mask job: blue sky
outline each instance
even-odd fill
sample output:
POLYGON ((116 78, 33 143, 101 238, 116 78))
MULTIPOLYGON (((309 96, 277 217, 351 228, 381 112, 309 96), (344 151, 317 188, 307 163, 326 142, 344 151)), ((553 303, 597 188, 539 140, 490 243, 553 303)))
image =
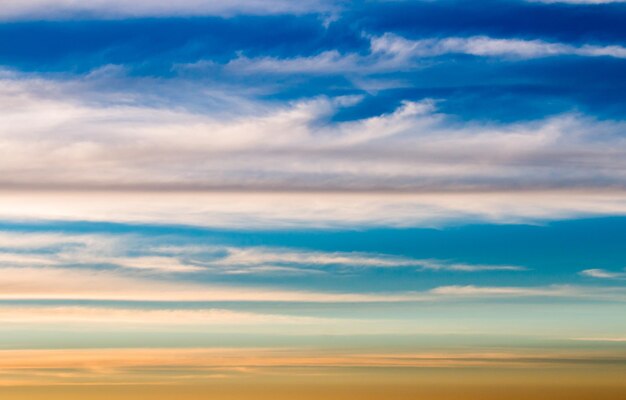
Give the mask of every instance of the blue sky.
POLYGON ((619 119, 624 110, 622 91, 624 55, 582 56, 566 49, 548 57, 540 50, 519 54, 525 43, 538 41, 575 48, 594 46, 600 48, 621 47, 626 33, 622 24, 626 7, 618 2, 600 5, 548 4, 510 1, 482 2, 480 7, 468 2, 436 1, 396 1, 392 2, 359 2, 350 7, 344 4, 331 13, 321 5, 301 14, 250 15, 243 11, 226 17, 199 10, 173 17, 166 15, 156 18, 147 11, 130 19, 121 12, 100 20, 98 11, 89 12, 69 9, 57 16, 51 9, 44 15, 29 12, 28 6, 14 16, 8 15, 0 28, 5 39, 0 44, 0 59, 6 68, 29 72, 81 76, 103 67, 121 67, 124 76, 179 79, 203 82, 208 85, 216 81, 233 89, 252 86, 258 98, 284 101, 315 96, 362 95, 366 97, 354 110, 344 111, 342 116, 354 118, 392 111, 402 100, 439 99, 441 111, 465 119, 528 120, 566 112, 579 111, 590 115, 619 119), (386 34, 409 40, 485 37, 504 41, 497 55, 483 57, 447 49, 436 55, 397 61, 396 65, 384 67, 371 60, 371 40, 386 34), (260 61, 268 57, 277 62, 262 71, 258 71, 260 61), (293 61, 292 72, 286 73, 279 61, 293 61), (326 62, 314 59, 327 52, 334 52, 326 62), (359 56, 365 65, 357 67, 359 56))
POLYGON ((16 349, 251 346, 337 348, 351 342, 368 349, 419 351, 429 349, 529 351, 538 347, 583 353, 589 360, 607 349, 625 354, 626 252, 626 1, 308 1, 101 0, 97 1, 23 0, 0 6, 0 287, 0 347, 16 349))

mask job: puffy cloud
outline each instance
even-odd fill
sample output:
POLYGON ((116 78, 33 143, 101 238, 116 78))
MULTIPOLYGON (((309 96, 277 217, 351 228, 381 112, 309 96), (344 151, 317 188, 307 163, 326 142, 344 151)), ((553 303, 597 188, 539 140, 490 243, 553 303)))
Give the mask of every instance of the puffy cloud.
POLYGON ((540 287, 491 286, 483 286, 467 285, 463 286, 455 285, 450 286, 443 286, 432 289, 430 293, 440 296, 457 297, 474 297, 478 298, 501 297, 511 297, 515 298, 526 297, 567 298, 592 299, 599 299, 623 301, 624 292, 622 288, 612 289, 614 288, 585 287, 569 285, 552 285, 540 287))

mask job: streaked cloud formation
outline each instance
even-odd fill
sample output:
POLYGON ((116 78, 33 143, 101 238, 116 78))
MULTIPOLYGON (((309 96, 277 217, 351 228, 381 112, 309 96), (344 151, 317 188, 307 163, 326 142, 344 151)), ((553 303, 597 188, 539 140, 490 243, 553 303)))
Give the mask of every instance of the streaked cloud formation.
POLYGON ((618 272, 603 270, 605 269, 589 269, 581 271, 581 275, 582 275, 594 278, 607 279, 626 279, 626 271, 616 271, 618 272))
POLYGON ((626 307, 626 119, 626 4, 620 1, 484 1, 180 0, 26 0, 3 2, 0 11, 0 55, 0 397, 35 399, 56 387, 59 398, 129 398, 207 398, 252 398, 418 398, 620 398, 625 361, 626 307))
POLYGON ((209 16, 213 15, 226 16, 245 14, 253 14, 266 15, 286 13, 300 13, 329 11, 333 9, 332 2, 323 0, 305 0, 295 3, 284 0, 261 1, 257 0, 216 1, 208 0, 184 0, 173 3, 163 0, 139 0, 130 2, 121 0, 95 0, 86 2, 78 0, 8 0, 0 12, 0 19, 9 20, 49 19, 86 18, 126 18, 149 17, 186 16, 209 16))

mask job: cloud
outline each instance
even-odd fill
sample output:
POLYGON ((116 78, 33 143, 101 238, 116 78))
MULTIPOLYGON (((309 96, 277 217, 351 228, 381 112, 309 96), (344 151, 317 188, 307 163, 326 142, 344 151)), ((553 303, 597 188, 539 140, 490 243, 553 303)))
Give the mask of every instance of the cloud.
POLYGON ((594 278, 607 279, 626 279, 626 272, 615 272, 609 271, 602 269, 588 269, 580 272, 581 275, 594 278))
POLYGON ((438 287, 430 290, 431 294, 442 296, 457 297, 475 297, 479 298, 500 297, 537 297, 560 298, 578 298, 611 299, 620 301, 624 300, 622 289, 602 288, 597 288, 567 285, 552 285, 540 287, 528 287, 494 286, 496 287, 467 285, 463 286, 455 285, 438 287))
POLYGON ((39 268, 31 267, 1 267, 0 274, 1 300, 113 300, 179 302, 193 301, 254 302, 352 303, 375 303, 437 301, 462 297, 488 298, 493 296, 506 297, 549 297, 611 299, 624 300, 623 293, 619 289, 565 286, 531 287, 525 288, 507 287, 451 286, 438 287, 426 292, 357 293, 351 292, 325 292, 290 289, 277 289, 263 286, 255 287, 231 285, 218 285, 207 283, 161 279, 147 276, 127 274, 117 271, 54 267, 39 268))
POLYGON ((437 112, 437 101, 406 102, 391 113, 346 122, 324 122, 337 111, 359 100, 354 98, 318 98, 279 105, 260 104, 237 115, 191 111, 184 108, 142 105, 137 99, 121 104, 111 92, 95 98, 88 83, 37 79, 8 74, 0 86, 0 146, 4 155, 0 161, 1 218, 70 219, 178 223, 223 226, 296 226, 303 223, 319 226, 366 224, 373 225, 434 225, 460 219, 479 219, 508 222, 529 219, 550 219, 576 215, 624 214, 626 209, 624 122, 600 121, 577 114, 566 114, 532 122, 458 124, 452 117, 437 112))
MULTIPOLYGON (((365 55, 353 53, 341 53, 336 50, 328 50, 318 54, 305 57, 283 58, 264 56, 252 58, 242 55, 224 65, 226 71, 241 74, 257 73, 283 75, 298 74, 321 75, 337 74, 356 77, 385 72, 399 72, 422 68, 422 59, 455 54, 464 54, 485 57, 496 57, 514 60, 562 56, 626 58, 626 47, 619 45, 598 45, 586 44, 577 46, 569 44, 539 40, 494 38, 485 36, 408 39, 389 32, 383 35, 370 37, 370 53, 365 55)), ((181 71, 190 71, 214 68, 218 65, 207 61, 199 61, 194 63, 179 65, 175 68, 181 71)))
MULTIPOLYGON (((204 265, 230 269, 233 268, 240 273, 246 270, 253 272, 267 272, 277 271, 275 265, 282 265, 297 266, 305 271, 312 267, 338 266, 343 267, 370 268, 412 267, 421 270, 454 271, 474 272, 483 271, 520 271, 526 269, 520 266, 504 265, 478 265, 459 263, 430 259, 419 259, 372 253, 303 251, 291 249, 259 247, 228 247, 220 250, 227 254, 223 257, 208 261, 204 265), (259 270, 258 266, 274 266, 270 269, 259 270)), ((185 254, 184 246, 180 253, 185 254)))
POLYGON ((55 324, 76 324, 80 325, 109 324, 125 327, 141 325, 157 325, 164 326, 193 325, 197 326, 216 325, 244 325, 267 324, 313 324, 328 323, 329 320, 318 318, 265 314, 219 309, 133 309, 98 307, 70 306, 54 306, 32 307, 15 306, 9 307, 3 305, 0 309, 0 321, 4 326, 20 324, 34 324, 38 325, 55 324))
POLYGON ((24 233, 0 232, 0 266, 16 267, 49 266, 61 267, 68 266, 95 267, 108 266, 151 273, 194 273, 229 274, 316 274, 335 273, 349 267, 353 274, 355 269, 370 268, 390 268, 401 267, 421 270, 477 272, 482 271, 523 271, 524 267, 509 265, 491 265, 471 264, 432 259, 419 259, 385 254, 361 252, 328 252, 276 247, 249 247, 222 245, 161 245, 158 239, 132 235, 92 235, 24 233))
POLYGON ((196 266, 186 264, 175 258, 158 256, 149 254, 128 256, 132 242, 135 250, 142 245, 138 237, 132 238, 128 235, 113 236, 109 235, 88 235, 21 233, 0 232, 0 249, 4 250, 0 255, 0 265, 12 267, 17 266, 55 266, 78 265, 84 264, 92 266, 111 264, 123 268, 157 272, 195 272, 203 269, 196 266))
POLYGON ((512 179, 517 187, 579 186, 599 179, 622 184, 621 167, 624 123, 614 121, 598 121, 575 114, 566 114, 539 121, 506 124, 470 123, 460 126, 436 110, 436 101, 406 102, 391 113, 352 121, 319 124, 326 118, 347 105, 354 104, 354 98, 319 98, 266 108, 262 112, 227 118, 173 108, 112 104, 93 104, 90 98, 78 99, 64 95, 65 82, 33 82, 27 79, 5 79, 0 92, 0 103, 4 111, 0 119, 0 142, 7 155, 0 162, 5 174, 0 184, 4 188, 122 189, 181 190, 239 189, 262 190, 395 190, 469 188, 479 186, 510 188, 512 179), (542 181, 548 176, 555 176, 555 181, 542 181))
POLYGON ((261 287, 243 287, 230 285, 215 285, 181 281, 174 281, 124 274, 112 271, 69 268, 50 268, 6 267, 0 269, 0 285, 3 289, 0 300, 110 300, 182 302, 189 301, 292 302, 342 303, 361 302, 383 302, 418 301, 422 299, 420 295, 413 293, 385 294, 353 293, 332 293, 292 290, 283 290, 261 287))
POLYGON ((542 40, 510 39, 503 39, 484 36, 437 38, 430 38, 415 40, 409 40, 391 33, 387 33, 382 36, 372 38, 372 52, 376 54, 387 54, 398 60, 408 60, 418 57, 434 57, 449 54, 465 54, 477 56, 498 57, 509 57, 525 59, 567 55, 587 57, 593 57, 604 56, 618 58, 626 58, 626 47, 616 45, 600 46, 587 44, 578 46, 562 43, 547 42, 542 40))
POLYGON ((359 193, 296 193, 290 192, 258 193, 216 192, 197 193, 92 191, 88 192, 66 191, 4 191, 0 199, 0 215, 4 220, 23 221, 59 220, 76 221, 102 221, 128 223, 182 224, 211 227, 257 229, 289 229, 306 227, 314 229, 387 226, 400 227, 437 227, 457 224, 464 221, 485 221, 497 223, 516 223, 546 221, 584 216, 626 215, 626 193, 607 191, 558 190, 554 191, 520 191, 473 193, 458 193, 444 192, 405 194, 359 193))
MULTIPOLYGON (((271 57, 249 58, 245 56, 241 56, 231 61, 225 66, 226 70, 238 73, 251 73, 255 72, 259 73, 286 74, 322 74, 337 73, 346 74, 375 69, 382 69, 380 65, 373 65, 371 69, 364 65, 365 60, 355 54, 349 54, 343 55, 336 50, 329 50, 314 56, 285 59, 271 57)), ((185 70, 202 68, 206 63, 201 61, 193 64, 182 65, 178 67, 185 70)))
POLYGON ((119 18, 186 16, 230 16, 244 14, 260 15, 283 14, 300 14, 313 12, 326 13, 336 10, 336 6, 331 2, 323 0, 303 0, 296 2, 285 0, 182 0, 175 2, 163 0, 92 0, 88 1, 76 0, 7 0, 0 10, 0 20, 45 20, 99 18, 97 19, 119 18))
POLYGON ((88 245, 93 246, 103 242, 104 238, 98 235, 76 235, 66 234, 29 232, 28 234, 22 234, 4 231, 0 231, 0 249, 25 250, 36 250, 45 249, 50 247, 69 246, 84 246, 88 245))
POLYGON ((513 265, 498 265, 476 264, 472 264, 449 262, 438 260, 420 260, 420 264, 424 269, 457 271, 468 272, 491 271, 523 271, 527 269, 524 267, 513 265))
POLYGON ((463 296, 511 296, 515 297, 522 296, 547 296, 569 294, 573 293, 572 289, 568 287, 536 288, 508 287, 483 287, 471 285, 465 286, 443 286, 431 290, 432 293, 440 295, 463 296))

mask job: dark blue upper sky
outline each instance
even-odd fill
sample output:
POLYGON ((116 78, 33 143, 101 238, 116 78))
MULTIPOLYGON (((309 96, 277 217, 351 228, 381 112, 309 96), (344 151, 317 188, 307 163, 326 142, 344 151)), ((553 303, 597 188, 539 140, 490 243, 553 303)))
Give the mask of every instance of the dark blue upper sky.
POLYGON ((482 37, 555 43, 567 46, 621 46, 626 40, 626 5, 617 3, 598 5, 551 4, 503 1, 394 1, 390 2, 359 2, 346 5, 331 18, 323 12, 301 14, 167 17, 130 19, 96 19, 89 15, 58 20, 19 19, 0 22, 0 64, 6 69, 44 74, 83 75, 109 65, 121 66, 128 75, 208 82, 213 81, 259 89, 259 96, 268 100, 289 100, 321 95, 362 94, 366 99, 356 107, 342 111, 335 119, 342 120, 390 112, 403 100, 438 99, 441 111, 467 119, 481 119, 503 121, 527 120, 570 111, 582 112, 604 118, 621 119, 626 109, 626 58, 602 56, 594 57, 563 53, 547 57, 492 56, 486 57, 452 51, 427 57, 392 70, 349 71, 344 63, 314 74, 303 71, 285 74, 262 72, 235 73, 224 66, 241 57, 248 59, 270 58, 285 61, 335 51, 339 54, 367 57, 370 52, 370 38, 390 33, 408 40, 482 37), (204 69, 184 68, 199 62, 206 64, 204 69), (379 82, 369 86, 358 83, 364 80, 379 82))

